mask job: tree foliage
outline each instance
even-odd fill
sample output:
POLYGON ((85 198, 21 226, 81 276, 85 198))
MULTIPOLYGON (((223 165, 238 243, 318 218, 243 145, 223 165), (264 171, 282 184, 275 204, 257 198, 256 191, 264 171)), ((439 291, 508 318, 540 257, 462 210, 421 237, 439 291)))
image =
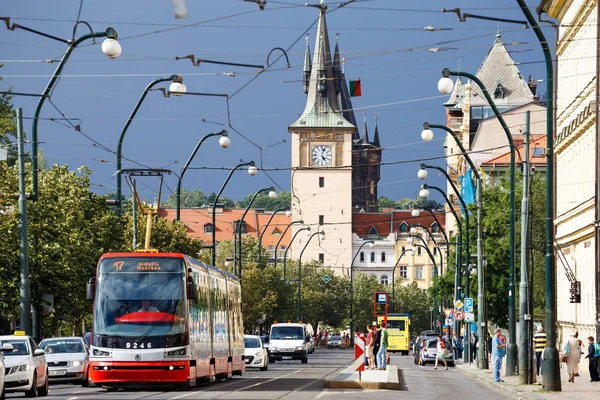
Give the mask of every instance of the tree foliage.
POLYGON ((409 313, 411 322, 411 334, 416 334, 431 327, 430 315, 429 307, 433 305, 433 300, 428 290, 420 289, 417 283, 414 281, 407 285, 396 285, 394 292, 392 304, 394 311, 400 313, 409 313))
POLYGON ((399 210, 409 210, 413 208, 420 208, 425 207, 433 209, 439 209, 443 206, 436 201, 419 197, 416 199, 409 198, 405 198, 395 201, 386 197, 382 196, 379 199, 379 208, 380 212, 384 207, 392 207, 399 210))
MULTIPOLYGON (((204 194, 203 190, 196 189, 189 191, 183 188, 181 189, 180 204, 180 208, 199 208, 208 205, 208 201, 204 194)), ((162 202, 162 207, 176 208, 177 203, 177 196, 176 192, 173 192, 166 201, 162 202)))

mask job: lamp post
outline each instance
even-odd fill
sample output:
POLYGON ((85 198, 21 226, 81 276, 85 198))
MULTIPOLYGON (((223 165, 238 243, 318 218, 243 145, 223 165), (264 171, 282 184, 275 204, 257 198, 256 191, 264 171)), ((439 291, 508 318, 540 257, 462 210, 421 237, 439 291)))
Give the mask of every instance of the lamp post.
POLYGON ((319 231, 321 232, 316 232, 311 235, 310 236, 305 245, 300 253, 298 260, 298 290, 297 301, 298 317, 298 321, 302 321, 301 306, 301 286, 302 282, 301 269, 301 262, 302 256, 306 248, 314 236, 321 235, 321 240, 324 240, 324 235, 325 235, 324 231, 319 231))
POLYGON ((554 238, 554 206, 553 202, 554 190, 554 176, 553 145, 554 141, 553 118, 553 107, 554 97, 553 86, 555 82, 551 53, 546 39, 543 33, 524 0, 516 0, 533 30, 543 50, 546 68, 547 95, 546 100, 546 178, 546 251, 545 257, 546 303, 546 324, 547 344, 543 354, 544 362, 543 388, 550 391, 561 391, 561 387, 558 350, 556 346, 556 269, 553 246, 554 238))
MULTIPOLYGON (((259 236, 258 243, 258 267, 260 268, 262 265, 262 238, 271 222, 277 213, 281 211, 286 211, 286 216, 289 217, 291 216, 291 212, 285 208, 280 208, 275 210, 272 214, 267 223, 264 227, 262 232, 259 236)), ((276 248, 275 246, 275 260, 276 258, 277 246, 276 248)))
POLYGON ((406 249, 404 250, 403 250, 393 268, 392 273, 392 312, 395 312, 395 271, 400 261, 404 255, 405 254, 409 252, 412 252, 414 256, 414 251, 411 249, 406 249))
MULTIPOLYGON (((426 179, 428 175, 427 168, 435 169, 441 172, 446 178, 460 202, 461 203, 465 220, 465 230, 466 234, 464 237, 465 250, 466 254, 465 283, 465 297, 470 297, 470 274, 469 270, 470 258, 469 244, 470 240, 469 235, 469 211, 459 191, 445 169, 437 166, 429 165, 422 163, 418 172, 418 177, 421 179, 426 179)), ((470 363, 471 361, 470 342, 467 342, 465 347, 466 361, 470 363)), ((470 322, 465 322, 465 336, 470 337, 470 322)), ((462 280, 459 275, 459 286, 462 280)), ((456 225, 460 224, 458 220, 456 225)), ((458 297, 455 301, 459 299, 458 297)))
MULTIPOLYGON (((284 265, 283 270, 283 279, 285 283, 286 281, 286 267, 287 253, 297 235, 302 231, 309 231, 309 235, 310 233, 310 227, 305 226, 298 229, 292 237, 288 246, 285 250, 283 260, 284 265)), ((303 221, 295 221, 298 222, 302 224, 303 224, 303 221)))
MULTIPOLYGON (((277 249, 278 249, 281 242, 285 236, 285 235, 291 226, 295 224, 299 224, 303 225, 305 221, 301 220, 297 220, 289 223, 286 227, 282 233, 280 238, 277 243, 275 247, 275 251, 274 268, 277 268, 277 249)), ((291 241, 289 245, 288 243, 288 248, 291 244, 291 241)), ((287 251, 287 247, 285 252, 286 253, 287 251)), ((284 270, 284 275, 285 273, 285 268, 284 270)))
MULTIPOLYGON (((515 295, 515 267, 514 263, 515 219, 515 147, 512 135, 503 117, 496 106, 488 91, 479 78, 472 74, 462 71, 452 71, 446 68, 442 71, 442 77, 438 83, 438 88, 440 92, 447 94, 451 92, 454 84, 450 76, 464 77, 470 79, 478 85, 501 125, 509 142, 510 150, 510 217, 509 240, 509 318, 509 343, 507 352, 506 371, 506 376, 515 376, 518 363, 517 357, 518 349, 516 341, 516 318, 515 295)), ((550 254, 553 258, 552 246, 552 242, 550 242, 550 254)), ((552 108, 551 104, 546 106, 552 108)))
MULTIPOLYGON (((141 95, 136 104, 122 130, 118 142, 116 156, 117 154, 117 172, 121 170, 122 166, 122 148, 125 135, 128 129, 151 88, 159 83, 168 81, 172 82, 169 89, 170 92, 178 92, 177 96, 180 96, 186 92, 186 87, 183 83, 183 77, 180 75, 172 75, 156 79, 148 84, 141 95)), ((122 180, 120 172, 117 176, 117 203, 119 212, 122 212, 122 204, 121 200, 122 188, 122 180)))
MULTIPOLYGON (((445 125, 431 124, 424 122, 421 136, 424 141, 428 141, 432 140, 434 135, 431 128, 444 130, 451 135, 474 174, 476 179, 477 224, 477 262, 478 284, 478 314, 477 319, 479 327, 478 332, 479 337, 482 338, 487 335, 487 307, 485 297, 485 272, 483 266, 483 253, 482 248, 483 244, 482 217, 482 184, 480 174, 462 143, 454 131, 445 125)), ((483 369, 488 369, 487 351, 484 346, 479 346, 478 350, 477 359, 478 368, 483 369)))
MULTIPOLYGON (((464 236, 462 226, 460 223, 456 223, 459 230, 458 236, 456 240, 456 262, 455 285, 455 293, 454 295, 457 300, 460 297, 459 294, 461 278, 460 277, 460 272, 462 267, 461 254, 461 243, 464 236)), ((438 191, 442 195, 446 202, 450 210, 454 216, 457 221, 459 221, 458 217, 451 202, 442 189, 438 187, 426 184, 423 184, 418 196, 426 198, 430 195, 429 188, 438 191)), ((454 323, 454 331, 457 332, 459 327, 459 322, 455 320, 454 323)))
MULTIPOLYGON (((443 258, 441 250, 432 232, 425 226, 424 225, 415 223, 416 224, 412 224, 414 228, 415 227, 419 227, 426 231, 429 235, 429 237, 433 242, 436 248, 438 248, 439 252, 440 262, 440 275, 442 274, 443 262, 443 258)), ((411 229, 411 234, 412 232, 412 227, 411 229)), ((415 228, 415 232, 416 234, 416 230, 415 228)), ((423 240, 422 237, 421 240, 423 240)))
POLYGON ((214 266, 216 262, 216 216, 215 211, 218 200, 223 191, 230 179, 233 174, 236 170, 245 166, 248 166, 248 172, 250 176, 255 176, 258 171, 253 160, 249 162, 243 162, 237 165, 231 170, 219 191, 215 197, 213 202, 212 213, 212 265, 214 266))
POLYGON ((354 332, 353 326, 354 318, 353 309, 354 302, 353 279, 353 268, 354 262, 356 258, 360 252, 363 247, 368 244, 370 248, 373 248, 375 243, 373 240, 369 240, 362 243, 359 247, 351 262, 350 267, 350 287, 351 291, 350 308, 350 338, 351 346, 353 343, 353 330, 354 332))
POLYGON ((221 130, 223 131, 208 134, 200 139, 190 156, 184 165, 180 173, 177 186, 176 199, 176 220, 179 221, 180 219, 180 211, 181 189, 181 183, 184 175, 203 142, 207 139, 214 136, 222 136, 219 140, 219 144, 224 148, 228 148, 231 142, 228 136, 228 132, 225 130, 221 130))
MULTIPOLYGON (((425 246, 412 243, 413 247, 420 247, 425 249, 428 254, 429 257, 432 262, 434 267, 433 270, 433 278, 434 286, 435 288, 436 279, 439 275, 438 274, 438 270, 437 265, 435 261, 435 259, 428 247, 429 246, 425 246)), ((440 335, 442 334, 443 328, 443 314, 444 313, 440 312, 440 335)), ((434 297, 434 308, 437 313, 437 304, 435 304, 436 299, 434 297)), ((442 307, 442 299, 440 299, 440 307, 442 307)))
POLYGON ((89 24, 84 21, 79 21, 74 25, 72 39, 67 40, 57 37, 14 23, 11 25, 9 17, 2 17, 8 30, 14 31, 17 28, 67 44, 68 46, 50 80, 41 95, 35 110, 34 116, 32 120, 32 189, 31 198, 37 201, 38 193, 38 123, 42 107, 46 99, 50 97, 50 93, 58 79, 66 63, 74 49, 80 44, 88 39, 92 39, 92 43, 95 43, 95 38, 106 37, 102 45, 102 50, 105 55, 112 59, 118 58, 121 53, 121 47, 117 40, 118 36, 116 30, 111 27, 107 28, 104 32, 94 32, 89 24), (76 30, 79 24, 85 24, 91 32, 75 39, 76 30))
POLYGON ((277 193, 275 192, 275 188, 271 186, 271 187, 261 189, 254 194, 244 212, 241 218, 238 223, 237 229, 238 239, 238 253, 237 251, 239 261, 238 262, 238 277, 241 281, 242 275, 242 227, 244 219, 253 203, 259 194, 268 191, 270 199, 274 199, 277 197, 277 193))

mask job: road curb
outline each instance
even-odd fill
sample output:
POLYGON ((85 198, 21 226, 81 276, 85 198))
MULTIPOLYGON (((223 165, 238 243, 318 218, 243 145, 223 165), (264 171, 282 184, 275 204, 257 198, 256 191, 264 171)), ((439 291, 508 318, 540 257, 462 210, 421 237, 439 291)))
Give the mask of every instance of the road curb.
POLYGON ((397 374, 398 382, 375 382, 369 381, 347 380, 323 380, 323 388, 340 389, 353 389, 398 390, 406 390, 406 386, 404 381, 404 377, 401 369, 397 369, 397 374))

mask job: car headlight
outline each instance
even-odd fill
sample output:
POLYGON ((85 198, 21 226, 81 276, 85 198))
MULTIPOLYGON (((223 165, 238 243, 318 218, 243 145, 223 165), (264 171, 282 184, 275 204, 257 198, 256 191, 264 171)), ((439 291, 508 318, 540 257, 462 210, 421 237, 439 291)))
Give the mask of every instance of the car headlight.
POLYGON ((82 365, 82 361, 76 360, 71 360, 73 361, 69 361, 68 366, 71 367, 76 367, 82 365))
POLYGON ((110 352, 104 351, 98 349, 94 349, 92 352, 93 355, 99 357, 108 357, 112 354, 110 352))
POLYGON ((294 349, 298 350, 302 350, 305 348, 302 346, 298 346, 294 349))
POLYGON ((274 346, 272 346, 271 345, 270 350, 274 351, 278 351, 278 347, 274 346))
POLYGON ((20 365, 11 367, 8 373, 9 375, 15 373, 19 372, 28 371, 29 369, 29 365, 27 364, 23 364, 25 365, 20 365))
POLYGON ((262 355, 262 350, 257 351, 254 355, 256 356, 258 356, 262 355))
POLYGON ((165 353, 165 357, 174 357, 185 356, 187 353, 187 348, 182 348, 180 349, 174 350, 166 352, 165 353))

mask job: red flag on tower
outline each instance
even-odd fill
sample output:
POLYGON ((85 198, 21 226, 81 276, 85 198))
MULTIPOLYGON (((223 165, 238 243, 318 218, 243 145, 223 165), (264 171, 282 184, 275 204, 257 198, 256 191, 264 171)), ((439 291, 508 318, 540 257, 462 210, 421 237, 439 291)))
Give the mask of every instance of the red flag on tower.
POLYGON ((356 80, 350 80, 350 96, 352 97, 356 97, 361 96, 361 83, 360 78, 356 80))

